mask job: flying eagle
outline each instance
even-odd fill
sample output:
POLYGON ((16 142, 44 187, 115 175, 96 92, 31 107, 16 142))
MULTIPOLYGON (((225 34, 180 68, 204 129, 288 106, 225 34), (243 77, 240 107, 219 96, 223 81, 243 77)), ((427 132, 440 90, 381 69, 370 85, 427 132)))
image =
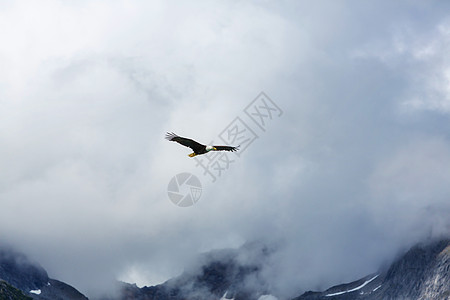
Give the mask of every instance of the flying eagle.
POLYGON ((190 157, 207 153, 210 151, 230 151, 232 152, 237 151, 239 146, 235 147, 231 146, 218 146, 204 145, 197 142, 191 139, 178 136, 172 132, 173 133, 166 133, 165 137, 167 140, 176 142, 184 146, 191 148, 194 152, 188 155, 190 157))

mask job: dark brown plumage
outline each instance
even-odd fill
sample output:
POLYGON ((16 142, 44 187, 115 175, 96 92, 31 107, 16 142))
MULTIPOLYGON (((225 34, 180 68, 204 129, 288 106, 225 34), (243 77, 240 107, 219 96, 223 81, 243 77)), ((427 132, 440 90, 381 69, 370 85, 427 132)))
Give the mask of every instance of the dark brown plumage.
POLYGON ((239 146, 235 147, 231 146, 209 146, 201 144, 191 139, 178 136, 172 132, 173 133, 166 133, 165 137, 167 140, 176 142, 184 146, 191 148, 194 152, 188 155, 191 157, 207 153, 210 151, 230 151, 232 152, 237 151, 239 146))

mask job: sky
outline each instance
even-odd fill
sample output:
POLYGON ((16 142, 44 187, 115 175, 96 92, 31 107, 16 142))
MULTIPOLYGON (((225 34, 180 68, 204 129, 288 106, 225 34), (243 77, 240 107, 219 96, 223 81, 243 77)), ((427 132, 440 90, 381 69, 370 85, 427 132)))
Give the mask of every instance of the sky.
POLYGON ((417 242, 450 235, 450 13, 450 3, 443 1, 199 1, 187 3, 183 1, 7 1, 0 1, 0 206, 0 242, 10 244, 40 263, 52 278, 65 281, 89 296, 105 291, 115 279, 146 285, 155 285, 180 274, 199 254, 215 249, 241 247, 245 242, 260 241, 278 245, 265 272, 278 296, 287 297, 357 279, 375 271, 417 242), (221 143, 236 123, 252 137, 251 145, 244 139, 238 156, 225 156, 234 161, 213 180, 189 155, 189 149, 163 139, 167 130, 206 143, 221 143), (173 176, 185 172, 195 175, 202 184, 201 198, 191 207, 178 207, 168 197, 168 185, 173 176), (261 107, 261 97, 275 110, 261 107), (265 117, 252 114, 255 105, 265 117))

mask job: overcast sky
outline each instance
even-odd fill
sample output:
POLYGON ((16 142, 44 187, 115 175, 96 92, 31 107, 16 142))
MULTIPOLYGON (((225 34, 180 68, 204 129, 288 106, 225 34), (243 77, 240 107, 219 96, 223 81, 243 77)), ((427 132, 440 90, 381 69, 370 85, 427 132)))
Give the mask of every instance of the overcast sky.
POLYGON ((296 296, 305 290, 318 289, 366 276, 416 242, 450 233, 450 2, 443 1, 349 1, 51 1, 0 1, 0 242, 12 244, 45 267, 51 277, 65 281, 88 295, 107 287, 112 278, 145 285, 157 284, 179 274, 199 253, 219 248, 238 247, 247 241, 262 240, 280 245, 272 260, 273 288, 288 296, 296 296), (217 177, 214 183, 188 155, 189 149, 163 139, 166 130, 204 142, 222 142, 219 136, 238 116, 258 137, 217 177), (183 209, 171 203, 166 190, 172 177, 186 171, 199 177, 203 188, 199 202, 183 209), (283 113, 276 112, 262 130, 243 110, 263 91, 283 113))

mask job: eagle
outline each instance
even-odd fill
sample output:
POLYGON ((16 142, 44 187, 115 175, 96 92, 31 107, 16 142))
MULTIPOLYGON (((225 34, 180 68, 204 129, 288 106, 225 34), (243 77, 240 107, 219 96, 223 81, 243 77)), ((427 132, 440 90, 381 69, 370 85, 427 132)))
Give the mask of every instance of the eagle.
POLYGON ((218 146, 204 145, 197 142, 191 139, 187 138, 181 137, 172 132, 168 132, 165 137, 167 140, 176 142, 184 146, 191 148, 194 152, 188 155, 190 157, 207 153, 210 151, 229 151, 233 152, 238 150, 239 146, 234 147, 232 146, 218 146))

